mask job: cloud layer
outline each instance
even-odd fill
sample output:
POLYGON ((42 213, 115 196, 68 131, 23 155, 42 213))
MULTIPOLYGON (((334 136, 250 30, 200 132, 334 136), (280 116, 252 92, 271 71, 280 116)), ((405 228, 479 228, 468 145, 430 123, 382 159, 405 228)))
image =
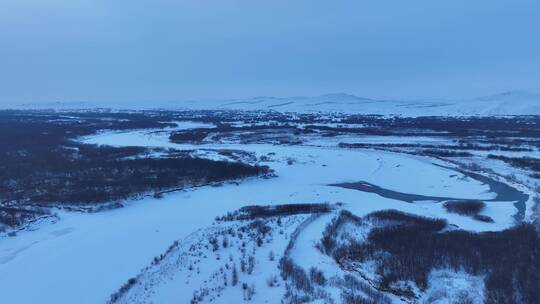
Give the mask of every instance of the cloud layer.
POLYGON ((401 1, 379 0, 349 1, 272 1, 74 0, 7 0, 0 3, 0 103, 88 100, 130 103, 186 99, 244 97, 260 95, 316 95, 331 92, 344 92, 373 97, 452 97, 484 94, 511 89, 540 90, 540 40, 537 36, 540 28, 540 2, 533 0, 514 1, 506 0, 477 1, 463 0, 443 1, 421 0, 401 1))

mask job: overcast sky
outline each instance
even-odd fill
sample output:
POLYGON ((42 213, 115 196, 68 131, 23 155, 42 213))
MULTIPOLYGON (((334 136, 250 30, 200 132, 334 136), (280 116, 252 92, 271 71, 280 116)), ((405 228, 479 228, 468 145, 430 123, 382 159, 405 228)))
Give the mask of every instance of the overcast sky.
POLYGON ((387 0, 324 1, 280 0, 263 1, 93 0, 0 0, 0 103, 56 101, 142 102, 196 99, 246 97, 264 95, 286 96, 297 95, 316 95, 333 92, 343 92, 370 97, 397 97, 406 98, 474 96, 515 89, 540 91, 540 0, 454 0, 448 1, 426 0, 391 1, 387 0))

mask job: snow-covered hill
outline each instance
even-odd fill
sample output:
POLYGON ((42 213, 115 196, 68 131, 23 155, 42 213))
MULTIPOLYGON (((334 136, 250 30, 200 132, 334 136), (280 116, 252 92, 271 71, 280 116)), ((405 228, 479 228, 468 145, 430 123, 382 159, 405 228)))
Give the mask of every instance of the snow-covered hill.
POLYGON ((499 94, 480 97, 456 103, 452 106, 448 107, 448 113, 450 114, 454 113, 459 115, 464 114, 489 115, 540 115, 540 94, 537 94, 524 91, 509 91, 499 94))
POLYGON ((293 97, 280 97, 264 96, 242 99, 188 100, 184 101, 115 103, 107 102, 64 102, 30 103, 15 105, 5 105, 4 108, 27 109, 86 109, 105 108, 138 110, 151 109, 196 110, 230 110, 253 111, 261 110, 266 111, 309 113, 333 113, 360 114, 397 115, 412 117, 423 116, 469 116, 540 115, 540 94, 523 91, 509 91, 499 94, 466 99, 419 99, 415 100, 407 99, 371 99, 343 93, 326 94, 314 97, 297 96, 293 97))
POLYGON ((247 99, 200 101, 190 101, 170 103, 172 107, 184 109, 272 110, 286 112, 312 113, 317 112, 335 112, 355 114, 369 114, 415 116, 435 115, 450 116, 461 116, 478 115, 482 116, 497 115, 540 115, 540 95, 521 91, 512 91, 499 94, 470 99, 454 100, 434 100, 430 99, 418 100, 394 100, 365 98, 342 93, 321 95, 316 97, 288 97, 284 98, 270 97, 258 97, 247 99))

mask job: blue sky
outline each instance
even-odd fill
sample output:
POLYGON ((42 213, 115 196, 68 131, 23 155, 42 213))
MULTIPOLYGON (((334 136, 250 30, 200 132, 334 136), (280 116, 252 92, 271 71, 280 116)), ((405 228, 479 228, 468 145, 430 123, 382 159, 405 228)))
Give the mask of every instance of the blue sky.
POLYGON ((287 96, 343 92, 370 97, 400 98, 455 97, 481 95, 516 89, 540 91, 540 0, 458 0, 446 1, 424 0, 394 1, 385 0, 333 1, 274 1, 72 0, 1 0, 0 5, 0 104, 51 101, 147 102, 192 99, 246 97, 264 95, 287 96))

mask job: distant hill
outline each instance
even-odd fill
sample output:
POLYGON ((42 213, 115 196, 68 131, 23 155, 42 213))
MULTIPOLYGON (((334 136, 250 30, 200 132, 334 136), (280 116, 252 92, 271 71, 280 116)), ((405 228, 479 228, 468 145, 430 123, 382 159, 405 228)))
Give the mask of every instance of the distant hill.
POLYGON ((257 110, 308 113, 329 113, 334 112, 356 114, 368 114, 414 116, 465 116, 518 115, 540 115, 540 94, 523 91, 509 91, 498 94, 466 99, 427 99, 407 100, 373 99, 342 93, 335 93, 312 97, 299 96, 291 97, 280 97, 264 96, 242 99, 204 100, 194 100, 167 102, 108 103, 90 102, 58 102, 27 104, 12 106, 8 108, 25 108, 79 109, 100 108, 129 109, 154 109, 158 108, 184 110, 238 110, 253 111, 257 110))
POLYGON ((199 101, 190 101, 170 103, 170 107, 182 109, 209 109, 252 110, 272 110, 286 112, 300 112, 304 113, 323 112, 338 112, 356 114, 372 114, 414 116, 437 115, 447 116, 462 115, 486 116, 495 115, 540 115, 540 95, 522 91, 511 91, 495 95, 459 100, 432 100, 428 99, 410 100, 393 100, 365 98, 343 93, 329 94, 313 97, 287 97, 283 98, 273 97, 257 97, 246 99, 199 101))

